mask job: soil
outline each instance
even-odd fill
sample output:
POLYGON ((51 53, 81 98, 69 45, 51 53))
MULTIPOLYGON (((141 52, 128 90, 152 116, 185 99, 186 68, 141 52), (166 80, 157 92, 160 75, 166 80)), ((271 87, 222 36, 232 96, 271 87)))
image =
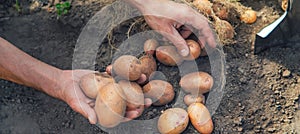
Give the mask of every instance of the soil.
MULTIPOLYGON (((213 116, 214 128, 214 133, 300 133, 300 63, 299 44, 287 45, 271 48, 257 55, 253 55, 252 47, 255 33, 278 18, 283 12, 280 5, 277 0, 263 0, 259 1, 245 0, 237 3, 245 7, 250 8, 258 12, 258 20, 253 24, 246 24, 234 20, 229 22, 234 26, 236 33, 234 40, 235 42, 223 47, 226 57, 226 82, 225 93, 220 105, 213 116)), ((90 18, 103 7, 112 1, 84 0, 73 0, 71 10, 66 14, 57 19, 57 14, 48 7, 51 3, 46 0, 42 0, 20 1, 21 10, 18 12, 14 6, 15 0, 9 0, 7 1, 0 1, 0 36, 9 41, 25 52, 42 61, 62 69, 72 69, 72 56, 77 39, 82 29, 90 18)), ((105 133, 101 129, 94 125, 90 125, 85 118, 71 109, 68 105, 61 101, 48 96, 31 88, 15 84, 4 80, 0 80, 0 133, 105 133)), ((95 70, 103 71, 105 67, 111 62, 112 56, 111 52, 115 52, 112 44, 116 47, 126 39, 129 28, 134 22, 139 21, 136 26, 132 28, 131 35, 149 28, 140 17, 123 23, 114 29, 111 36, 104 41, 99 51, 95 70)), ((178 84, 179 76, 172 77, 179 73, 177 67, 169 67, 159 64, 158 70, 164 72, 168 81, 174 83, 176 92, 178 92, 178 84)), ((152 107, 146 110, 139 119, 147 119, 156 117, 160 115, 161 111, 172 106, 173 102, 171 104, 161 107, 152 107)), ((198 67, 207 72, 210 70, 207 57, 202 57, 198 60, 205 63, 198 67)), ((184 133, 197 133, 190 124, 188 128, 184 133)))

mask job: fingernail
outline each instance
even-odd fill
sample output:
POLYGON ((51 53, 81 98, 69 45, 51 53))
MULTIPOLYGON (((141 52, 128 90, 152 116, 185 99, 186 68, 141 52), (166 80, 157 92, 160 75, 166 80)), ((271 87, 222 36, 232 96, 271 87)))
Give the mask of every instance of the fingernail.
POLYGON ((180 52, 181 55, 183 56, 187 56, 188 55, 188 51, 186 49, 182 49, 180 52))
POLYGON ((94 124, 97 123, 92 120, 92 117, 88 117, 88 119, 90 123, 90 124, 94 124))

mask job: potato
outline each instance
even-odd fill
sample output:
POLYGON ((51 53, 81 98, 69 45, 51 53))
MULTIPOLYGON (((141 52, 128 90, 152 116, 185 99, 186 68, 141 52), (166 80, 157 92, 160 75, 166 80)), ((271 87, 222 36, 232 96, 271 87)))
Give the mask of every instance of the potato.
POLYGON ((189 55, 185 57, 182 58, 185 60, 194 60, 198 58, 200 56, 201 50, 200 46, 196 41, 192 40, 186 40, 188 46, 190 51, 189 55))
POLYGON ((281 7, 283 11, 286 11, 288 6, 288 0, 282 0, 281 3, 281 7))
POLYGON ((156 56, 157 60, 164 64, 169 66, 173 66, 180 65, 183 61, 183 60, 181 56, 177 51, 177 49, 173 46, 161 46, 156 49, 156 56))
POLYGON ((257 18, 256 13, 254 10, 246 10, 240 17, 241 21, 248 24, 251 24, 255 22, 257 18))
POLYGON ((193 103, 200 103, 204 104, 205 100, 205 96, 201 94, 197 95, 194 95, 188 94, 184 96, 184 103, 188 106, 193 103))
POLYGON ((112 69, 113 69, 113 73, 114 73, 119 76, 127 80, 134 81, 140 78, 141 74, 142 74, 142 70, 141 63, 136 57, 129 55, 123 55, 114 61, 112 69))
POLYGON ((213 84, 213 79, 208 73, 204 72, 192 72, 194 73, 190 73, 182 77, 179 83, 182 88, 183 88, 185 92, 195 94, 203 94, 207 92, 212 88, 213 84))
POLYGON ((158 129, 161 134, 178 134, 184 131, 186 128, 188 124, 189 120, 188 114, 184 109, 180 108, 170 108, 163 112, 163 114, 159 117, 157 127, 158 125, 158 129))
POLYGON ((227 20, 228 22, 229 18, 229 11, 228 6, 227 8, 224 4, 217 2, 213 4, 212 7, 213 10, 216 16, 223 20, 227 20))
POLYGON ((144 46, 144 50, 146 54, 154 55, 156 49, 159 45, 157 41, 154 39, 149 39, 145 41, 144 46))
MULTIPOLYGON (((134 82, 130 82, 125 80, 122 80, 117 83, 121 86, 121 87, 123 90, 126 97, 127 106, 126 110, 129 111, 137 109, 144 109, 144 95, 142 89, 138 84, 134 82)), ((140 114, 142 114, 141 112, 140 114)))
POLYGON ((199 103, 192 103, 188 108, 188 114, 191 122, 195 129, 199 132, 204 134, 208 134, 212 133, 213 129, 213 123, 210 114, 208 110, 203 104, 199 103))
POLYGON ((235 32, 233 26, 228 22, 224 20, 216 19, 216 21, 215 28, 218 35, 221 41, 225 41, 225 42, 234 38, 235 32))
POLYGON ((151 81, 143 87, 143 90, 145 97, 150 98, 151 98, 154 103, 152 104, 155 106, 159 106, 164 105, 170 102, 174 99, 175 93, 173 89, 173 86, 169 83, 165 81, 159 80, 153 80, 151 81))
POLYGON ((98 96, 97 96, 94 109, 95 109, 98 119, 98 123, 102 126, 107 128, 111 128, 116 126, 122 121, 125 114, 126 108, 126 100, 125 95, 122 89, 118 84, 114 83, 110 83, 99 89, 98 96))
POLYGON ((110 83, 114 82, 114 80, 111 76, 106 73, 90 73, 92 74, 83 75, 85 76, 81 77, 79 84, 80 87, 83 91, 86 96, 90 98, 96 99, 98 92, 98 90, 107 84, 110 83))
POLYGON ((142 69, 142 73, 146 75, 148 81, 150 76, 150 75, 157 70, 157 65, 155 60, 152 55, 145 55, 139 58, 139 59, 141 63, 142 69))
POLYGON ((202 13, 207 16, 212 15, 213 11, 212 10, 212 3, 210 1, 206 0, 195 0, 193 3, 194 6, 202 13))

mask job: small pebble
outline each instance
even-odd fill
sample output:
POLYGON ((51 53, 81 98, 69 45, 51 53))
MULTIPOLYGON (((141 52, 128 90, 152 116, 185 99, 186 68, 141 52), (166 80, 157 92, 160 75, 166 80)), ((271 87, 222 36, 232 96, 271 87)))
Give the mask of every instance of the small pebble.
POLYGON ((293 119, 293 116, 289 116, 286 118, 290 119, 293 119))
POLYGON ((285 70, 282 74, 282 76, 286 78, 290 76, 291 74, 292 73, 288 70, 285 70))
POLYGON ((268 128, 267 131, 270 132, 275 132, 276 129, 274 128, 268 128))
POLYGON ((238 129, 238 132, 242 132, 243 130, 242 126, 241 128, 240 126, 238 129))

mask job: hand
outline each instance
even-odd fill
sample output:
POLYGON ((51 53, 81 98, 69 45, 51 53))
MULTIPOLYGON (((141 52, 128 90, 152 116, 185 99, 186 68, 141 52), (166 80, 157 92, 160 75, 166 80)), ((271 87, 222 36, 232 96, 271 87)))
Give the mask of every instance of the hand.
POLYGON ((94 71, 86 70, 64 70, 59 78, 59 82, 60 82, 58 86, 60 90, 59 89, 58 98, 64 101, 75 111, 81 114, 86 118, 88 119, 91 124, 96 124, 97 122, 97 118, 95 110, 92 108, 96 105, 94 100, 87 97, 80 88, 79 85, 79 81, 81 77, 85 75, 90 73, 94 73, 94 71))
POLYGON ((199 40, 198 42, 202 48, 207 44, 214 49, 216 46, 214 35, 210 27, 206 18, 190 7, 184 4, 176 3, 172 1, 160 0, 152 0, 147 2, 143 1, 144 4, 137 5, 138 9, 142 12, 146 21, 150 27, 160 33, 175 45, 178 50, 182 56, 187 56, 189 52, 185 39, 193 32, 197 35, 199 40))
MULTIPOLYGON (((96 71, 84 70, 64 70, 59 79, 61 83, 59 83, 60 91, 57 96, 62 100, 66 102, 73 110, 81 114, 86 118, 88 119, 91 124, 96 124, 97 122, 97 117, 94 109, 92 108, 96 105, 94 100, 87 97, 83 92, 79 86, 79 81, 81 77, 85 75, 90 73, 94 73, 96 71)), ((126 118, 124 118, 124 121, 128 121, 138 117, 142 111, 140 110, 142 109, 135 109, 137 110, 127 111, 126 114, 126 118)), ((152 103, 151 99, 146 98, 145 101, 145 107, 149 107, 152 103)))

